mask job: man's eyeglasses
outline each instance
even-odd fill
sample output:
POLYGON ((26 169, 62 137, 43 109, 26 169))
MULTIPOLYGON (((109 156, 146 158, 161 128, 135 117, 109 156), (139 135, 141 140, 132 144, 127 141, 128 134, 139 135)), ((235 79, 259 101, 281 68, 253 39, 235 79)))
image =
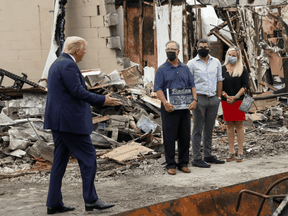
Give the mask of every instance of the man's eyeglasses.
POLYGON ((204 49, 208 50, 210 48, 206 46, 204 47, 200 46, 199 48, 198 46, 198 50, 204 49))
POLYGON ((170 49, 165 49, 166 52, 177 52, 179 50, 177 49, 172 49, 168 48, 170 49))

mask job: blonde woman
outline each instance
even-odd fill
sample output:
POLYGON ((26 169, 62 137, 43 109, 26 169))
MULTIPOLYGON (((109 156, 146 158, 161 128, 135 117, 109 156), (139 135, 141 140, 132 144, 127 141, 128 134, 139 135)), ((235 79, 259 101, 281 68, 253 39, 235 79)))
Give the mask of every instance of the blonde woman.
POLYGON ((242 58, 241 51, 236 47, 230 47, 227 52, 225 57, 225 61, 222 67, 222 75, 224 79, 223 84, 222 98, 221 102, 223 111, 223 119, 227 124, 227 131, 229 147, 230 151, 226 161, 229 162, 236 160, 238 162, 242 162, 243 158, 244 127, 242 122, 245 121, 245 113, 239 110, 241 104, 244 96, 245 91, 249 88, 249 79, 248 74, 246 69, 242 63, 242 58), (237 132, 238 152, 237 157, 235 157, 234 143, 235 133, 235 128, 237 132))

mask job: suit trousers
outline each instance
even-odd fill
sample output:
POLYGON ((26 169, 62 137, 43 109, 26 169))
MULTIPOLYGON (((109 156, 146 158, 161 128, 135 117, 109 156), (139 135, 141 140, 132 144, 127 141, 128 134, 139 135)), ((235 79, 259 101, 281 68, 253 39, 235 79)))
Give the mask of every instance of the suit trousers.
POLYGON ((201 153, 201 149, 202 131, 203 133, 203 143, 204 157, 208 157, 212 156, 211 152, 212 138, 213 129, 214 127, 220 101, 217 97, 218 96, 209 97, 197 95, 198 100, 197 107, 193 111, 193 122, 192 143, 193 155, 193 159, 196 160, 202 159, 201 153))
POLYGON ((94 183, 97 168, 96 159, 96 152, 95 148, 92 143, 89 135, 82 135, 63 132, 52 130, 53 138, 55 147, 54 152, 53 164, 51 169, 50 180, 47 202, 46 207, 58 207, 63 206, 61 188, 62 184, 62 180, 67 166, 71 153, 77 158, 80 169, 82 180, 83 196, 85 203, 92 203, 98 199, 94 183))
POLYGON ((163 136, 165 155, 167 165, 166 166, 167 169, 174 168, 178 167, 180 169, 185 166, 189 163, 189 148, 190 144, 191 122, 190 110, 176 110, 172 112, 168 113, 162 105, 161 107, 161 114, 162 124, 163 136), (175 141, 178 141, 178 163, 175 162, 175 141))

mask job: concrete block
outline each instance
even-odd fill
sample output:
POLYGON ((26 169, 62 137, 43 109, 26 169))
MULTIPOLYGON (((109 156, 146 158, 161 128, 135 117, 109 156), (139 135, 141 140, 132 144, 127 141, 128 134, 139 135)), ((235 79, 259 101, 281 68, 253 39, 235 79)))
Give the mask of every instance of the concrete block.
MULTIPOLYGON (((39 21, 38 19, 35 19, 31 20, 21 20, 17 22, 13 23, 13 30, 17 29, 17 31, 28 31, 32 30, 39 29, 39 21)), ((21 37, 19 34, 18 37, 21 37)))
POLYGON ((107 13, 105 4, 100 4, 96 6, 97 8, 97 14, 101 16, 108 14, 107 13))
POLYGON ((99 27, 98 30, 98 37, 103 38, 103 37, 106 38, 111 36, 110 33, 110 29, 106 27, 99 27))
POLYGON ((280 107, 271 107, 271 114, 272 116, 277 115, 282 116, 283 114, 283 109, 280 107))
POLYGON ((121 49, 121 44, 120 37, 118 36, 114 37, 107 37, 107 48, 114 49, 121 49))
MULTIPOLYGON (((18 51, 10 51, 8 50, 7 52, 3 53, 3 58, 1 59, 5 59, 6 62, 10 65, 9 61, 12 60, 11 64, 12 62, 12 64, 14 63, 15 65, 15 62, 12 61, 16 60, 20 60, 19 59, 18 51)), ((0 57, 2 57, 2 54, 0 54, 0 57)), ((2 66, 3 68, 3 65, 2 66)))
POLYGON ((106 4, 105 6, 106 14, 113 13, 117 12, 116 11, 115 4, 106 4))
POLYGON ((10 142, 8 147, 7 147, 8 149, 13 150, 19 149, 24 150, 29 146, 32 144, 33 144, 30 140, 34 139, 29 134, 19 131, 20 130, 13 128, 15 129, 11 129, 7 132, 9 133, 9 138, 10 142))
POLYGON ((91 28, 91 17, 78 17, 80 18, 76 19, 76 28, 91 28))
POLYGON ((119 70, 123 68, 121 66, 117 64, 117 62, 116 58, 106 59, 101 59, 101 55, 99 60, 101 71, 105 73, 105 74, 109 74, 110 73, 116 69, 119 70))
POLYGON ((101 48, 97 50, 99 54, 100 57, 101 55, 101 58, 105 59, 109 59, 116 58, 116 51, 113 49, 105 48, 101 48))
POLYGON ((104 0, 105 4, 115 4, 115 0, 104 0))
POLYGON ((138 121, 137 123, 137 127, 144 131, 146 133, 150 132, 151 130, 152 132, 153 133, 154 133, 158 125, 147 117, 148 116, 142 115, 138 121))
POLYGON ((27 154, 28 154, 33 157, 42 157, 46 160, 53 162, 53 158, 54 148, 52 145, 48 145, 48 144, 41 140, 38 140, 37 142, 33 144, 34 145, 26 149, 27 154))
POLYGON ((86 6, 81 9, 82 11, 82 15, 83 17, 90 16, 97 16, 97 8, 94 6, 86 6))
POLYGON ((114 13, 111 13, 104 16, 104 25, 107 26, 115 26, 119 24, 119 19, 118 14, 114 13))
POLYGON ((94 17, 91 17, 91 26, 92 28, 99 27, 104 27, 104 20, 103 16, 98 16, 94 17))
POLYGON ((41 51, 39 50, 22 50, 18 51, 18 57, 19 59, 17 60, 41 60, 41 51))
MULTIPOLYGON (((90 38, 92 39, 88 41, 88 46, 92 48, 91 49, 92 49, 99 48, 103 48, 107 49, 106 46, 106 38, 100 38, 96 37, 94 38, 90 38)), ((90 48, 87 47, 87 50, 89 50, 90 48)), ((98 49, 97 50, 98 53, 98 49)))
POLYGON ((31 40, 31 39, 29 40, 21 41, 24 46, 24 49, 27 50, 39 50, 40 48, 40 42, 39 38, 35 40, 31 40))
MULTIPOLYGON (((98 37, 98 29, 96 28, 82 28, 81 31, 81 36, 79 33, 79 36, 85 38, 88 42, 88 47, 89 45, 89 40, 90 42, 91 38, 95 38, 98 37)), ((76 29, 77 33, 78 32, 80 31, 76 29)))

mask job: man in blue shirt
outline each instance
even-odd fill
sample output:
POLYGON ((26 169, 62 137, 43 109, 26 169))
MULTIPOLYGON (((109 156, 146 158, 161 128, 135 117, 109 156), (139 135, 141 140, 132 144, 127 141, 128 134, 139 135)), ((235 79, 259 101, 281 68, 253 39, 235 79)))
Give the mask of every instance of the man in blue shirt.
POLYGON ((167 166, 168 174, 176 175, 176 168, 187 174, 191 172, 187 166, 189 162, 189 151, 190 141, 191 121, 190 110, 195 110, 197 103, 197 98, 193 75, 191 74, 189 69, 186 64, 182 63, 178 58, 180 46, 176 41, 168 41, 166 47, 167 61, 162 65, 158 69, 155 76, 154 90, 161 101, 161 114, 165 155, 167 166), (193 101, 189 105, 188 109, 174 110, 176 107, 169 103, 167 99, 167 89, 173 89, 176 88, 192 88, 193 101), (175 141, 178 140, 178 163, 175 162, 175 141))
POLYGON ((204 168, 208 168, 212 165, 206 163, 206 162, 210 163, 221 164, 226 162, 218 159, 211 155, 212 135, 214 126, 220 101, 221 101, 222 83, 223 79, 222 74, 222 69, 220 61, 216 58, 212 57, 209 53, 209 43, 206 39, 201 39, 197 45, 198 51, 198 55, 194 59, 190 60, 187 64, 191 72, 194 76, 197 93, 198 103, 196 108, 193 112, 193 130, 192 137, 193 159, 193 166, 204 168), (203 140, 204 158, 203 162, 200 150, 201 152, 201 148, 202 130, 203 132, 203 140))

